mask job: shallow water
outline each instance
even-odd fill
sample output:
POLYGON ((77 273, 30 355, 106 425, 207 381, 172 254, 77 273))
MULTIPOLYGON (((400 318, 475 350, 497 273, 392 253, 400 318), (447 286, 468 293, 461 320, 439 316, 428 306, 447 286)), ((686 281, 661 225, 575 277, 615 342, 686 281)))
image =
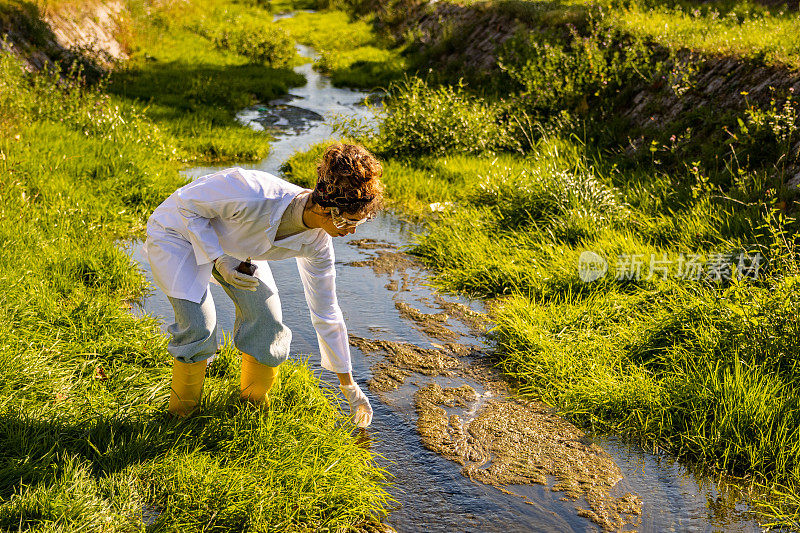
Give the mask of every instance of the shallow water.
MULTIPOLYGON (((413 393, 433 380, 444 386, 472 385, 480 395, 486 390, 480 383, 459 377, 431 377, 412 374, 403 386, 384 395, 385 404, 364 385, 372 375, 370 368, 381 356, 364 354, 353 347, 354 376, 370 398, 376 414, 369 432, 372 449, 382 457, 381 463, 395 478, 390 491, 399 504, 385 522, 399 531, 451 532, 598 531, 597 525, 576 515, 574 502, 561 500, 563 493, 550 491, 552 484, 508 487, 525 499, 467 479, 460 472, 460 466, 422 447, 416 427, 413 393)), ((379 274, 367 267, 348 264, 375 256, 376 251, 353 245, 357 239, 370 238, 404 247, 413 239, 413 233, 421 229, 385 213, 359 229, 356 235, 335 239, 338 296, 350 333, 363 338, 412 343, 422 347, 434 347, 442 343, 420 331, 413 322, 402 318, 394 302, 402 301, 428 314, 439 311, 433 290, 425 284, 425 273, 417 268, 406 271, 407 290, 390 290, 386 285, 394 279, 398 288, 403 288, 403 273, 379 274)), ((755 522, 747 517, 745 506, 713 483, 703 482, 670 457, 653 455, 610 439, 598 441, 618 464, 625 477, 614 490, 619 493, 634 492, 642 499, 641 524, 626 527, 625 531, 725 531, 748 532, 761 531, 755 522)), ((309 85, 292 91, 291 98, 242 111, 238 119, 256 129, 284 129, 275 142, 269 159, 250 167, 277 173, 281 163, 292 153, 331 137, 330 119, 339 113, 368 117, 368 110, 358 104, 366 94, 334 87, 307 64, 296 69, 308 77, 309 85)), ((282 298, 285 321, 294 333, 293 353, 299 359, 311 353, 310 366, 326 380, 335 381, 335 377, 319 368, 317 344, 294 260, 272 262, 272 270, 282 298)), ((153 292, 136 311, 163 318, 163 328, 172 320, 172 307, 160 291, 153 292)), ((233 330, 233 306, 219 286, 211 285, 221 331, 233 330)), ((450 321, 448 327, 463 335, 457 342, 484 347, 482 338, 471 336, 467 327, 450 321)), ((138 242, 127 249, 150 276, 138 242)), ((207 167, 188 170, 186 176, 198 176, 218 169, 207 167)), ((480 303, 447 297, 481 311, 480 303)), ((462 418, 474 417, 474 412, 459 412, 462 418)))
MULTIPOLYGON (((307 82, 305 86, 291 89, 288 96, 273 101, 266 105, 259 105, 244 109, 236 115, 241 123, 259 131, 267 129, 276 134, 276 140, 270 144, 270 155, 261 162, 238 164, 243 168, 256 169, 278 174, 280 165, 296 152, 306 150, 313 145, 330 139, 333 135, 333 123, 340 118, 351 118, 369 121, 373 118, 370 109, 362 103, 369 95, 361 91, 333 87, 328 78, 313 70, 313 64, 309 62, 294 68, 295 71, 305 76, 307 82)), ((226 167, 212 166, 187 169, 184 174, 191 177, 197 177, 226 167)), ((298 53, 312 60, 318 57, 312 48, 297 44, 298 53)))

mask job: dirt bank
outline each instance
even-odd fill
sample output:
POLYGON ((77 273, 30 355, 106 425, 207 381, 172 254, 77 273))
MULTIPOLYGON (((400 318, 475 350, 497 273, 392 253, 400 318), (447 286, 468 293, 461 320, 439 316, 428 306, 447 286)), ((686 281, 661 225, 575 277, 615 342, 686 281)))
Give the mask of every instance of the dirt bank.
POLYGON ((31 70, 38 70, 59 61, 70 62, 74 59, 95 75, 108 70, 128 57, 124 42, 130 16, 124 2, 116 0, 84 0, 41 7, 33 3, 9 3, 0 7, 0 29, 7 42, 0 41, 0 48, 10 50, 24 60, 31 70))

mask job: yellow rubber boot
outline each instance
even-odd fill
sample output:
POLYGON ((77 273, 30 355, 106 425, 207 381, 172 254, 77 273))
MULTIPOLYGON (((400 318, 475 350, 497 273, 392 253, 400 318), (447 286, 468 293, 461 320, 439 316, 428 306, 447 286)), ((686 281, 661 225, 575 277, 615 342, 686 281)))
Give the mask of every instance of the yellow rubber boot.
POLYGON ((260 363, 253 357, 242 352, 241 381, 241 398, 256 404, 263 404, 267 402, 266 395, 273 386, 277 379, 279 372, 279 367, 271 367, 260 363))
POLYGON ((172 373, 172 384, 168 411, 173 415, 181 418, 190 416, 198 409, 201 398, 207 363, 205 360, 194 363, 183 363, 175 358, 172 373))

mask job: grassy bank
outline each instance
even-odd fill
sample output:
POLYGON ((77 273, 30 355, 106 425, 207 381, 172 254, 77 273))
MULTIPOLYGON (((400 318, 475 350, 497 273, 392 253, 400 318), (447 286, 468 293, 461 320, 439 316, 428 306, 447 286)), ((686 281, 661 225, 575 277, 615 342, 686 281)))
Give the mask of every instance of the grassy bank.
MULTIPOLYGON (((666 83, 672 99, 692 98, 689 72, 699 64, 669 35, 657 40, 642 23, 637 31, 623 26, 620 16, 646 7, 629 6, 598 14, 578 3, 561 6, 517 2, 497 5, 537 19, 535 32, 522 32, 500 48, 502 70, 491 80, 472 79, 470 88, 438 76, 427 81, 414 78, 393 85, 383 110, 378 134, 364 136, 355 128, 349 133, 385 157, 387 187, 395 205, 428 224, 413 251, 435 269, 435 282, 441 289, 495 300, 497 363, 518 386, 521 394, 548 402, 582 427, 622 435, 667 450, 708 470, 741 476, 771 489, 759 504, 764 522, 799 528, 800 442, 796 356, 800 327, 797 317, 796 191, 785 184, 797 165, 797 113, 792 93, 777 94, 770 100, 717 109, 703 102, 665 126, 641 127, 621 117, 640 88, 666 83)), ((711 8, 693 16, 692 32, 711 28, 704 39, 727 38, 712 22, 711 8)), ((290 160, 286 171, 306 174, 319 148, 290 160)), ((742 55, 762 65, 774 63, 757 46, 746 44, 742 55)), ((756 36, 759 27, 741 19, 740 30, 756 36)), ((775 14, 774 20, 790 20, 795 14, 775 14)), ((657 98, 648 112, 659 113, 657 98)))
MULTIPOLYGON (((539 135, 537 128, 577 135, 586 144, 613 158, 613 163, 630 168, 655 165, 665 173, 696 166, 713 181, 756 169, 782 174, 783 183, 800 169, 795 123, 797 45, 795 37, 781 37, 792 32, 800 15, 795 11, 738 1, 695 6, 682 2, 533 2, 516 0, 407 6, 392 0, 376 2, 347 1, 350 10, 361 13, 378 4, 377 27, 401 46, 409 72, 417 72, 430 84, 465 85, 469 92, 491 99, 494 118, 487 115, 487 126, 505 120, 513 127, 532 130, 526 135, 514 135, 524 146, 539 135)), ((776 193, 782 195, 782 184, 777 184, 776 193)))
POLYGON ((141 235, 147 215, 183 181, 177 171, 184 161, 261 154, 269 145, 233 123, 231 110, 247 101, 281 91, 288 81, 264 81, 283 72, 244 59, 224 46, 180 59, 177 52, 213 42, 187 37, 175 19, 159 22, 174 30, 158 48, 148 48, 147 39, 139 40, 133 66, 113 78, 110 95, 102 85, 86 87, 80 78, 28 73, 14 57, 0 52, 0 245, 2 295, 0 302, 0 470, 0 529, 48 531, 145 531, 191 531, 347 530, 375 523, 386 504, 384 473, 376 467, 371 452, 356 445, 333 390, 321 385, 304 364, 286 364, 269 410, 254 409, 238 401, 238 363, 233 349, 223 349, 209 371, 201 415, 183 422, 165 417, 171 366, 165 339, 154 319, 133 317, 128 304, 150 289, 118 241, 141 235), (196 101, 187 108, 180 103, 188 90, 196 91, 196 101), (190 137, 194 127, 203 128, 208 142, 190 137), (263 93, 251 92, 261 82, 263 93))
POLYGON ((800 19, 797 11, 778 4, 769 7, 750 1, 722 2, 717 4, 695 5, 688 2, 671 2, 663 3, 641 1, 628 4, 612 2, 607 5, 608 12, 617 27, 622 31, 646 37, 670 49, 687 49, 711 55, 734 56, 758 61, 768 65, 787 65, 793 68, 800 66, 800 38, 795 30, 800 19))
MULTIPOLYGON (((769 65, 785 65, 795 69, 800 63, 800 40, 795 31, 798 20, 798 11, 781 2, 741 0, 728 0, 711 3, 699 3, 682 0, 573 0, 563 1, 499 0, 482 0, 475 2, 455 4, 478 13, 485 12, 510 15, 531 28, 542 29, 558 27, 563 28, 566 23, 580 28, 589 16, 604 18, 616 30, 643 38, 668 49, 684 49, 714 56, 734 56, 741 59, 754 60, 769 65)), ((409 18, 422 13, 437 13, 442 6, 428 6, 420 2, 402 2, 398 0, 343 0, 338 4, 355 13, 378 12, 382 28, 392 31, 402 27, 406 32, 394 32, 395 36, 428 50, 426 43, 433 47, 425 52, 433 58, 443 51, 453 53, 464 49, 469 43, 457 42, 474 28, 462 27, 457 19, 439 21, 441 28, 437 35, 421 36, 409 23, 409 18)), ((451 15, 459 15, 463 10, 446 11, 451 15)))

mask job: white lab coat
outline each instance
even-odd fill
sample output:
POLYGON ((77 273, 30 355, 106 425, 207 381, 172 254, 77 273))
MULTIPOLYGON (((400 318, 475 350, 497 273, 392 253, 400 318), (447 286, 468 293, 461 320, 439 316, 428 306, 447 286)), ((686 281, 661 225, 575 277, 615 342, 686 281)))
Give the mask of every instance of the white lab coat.
POLYGON ((147 238, 144 249, 150 263, 155 283, 169 296, 199 303, 208 288, 214 259, 224 254, 243 260, 250 257, 258 267, 256 276, 277 294, 277 289, 266 261, 295 257, 320 349, 322 367, 333 372, 344 373, 352 371, 347 331, 335 292, 334 252, 331 237, 322 229, 311 229, 275 242, 275 236, 282 216, 294 197, 304 189, 263 171, 232 168, 199 178, 175 191, 153 213, 147 223, 147 238))

